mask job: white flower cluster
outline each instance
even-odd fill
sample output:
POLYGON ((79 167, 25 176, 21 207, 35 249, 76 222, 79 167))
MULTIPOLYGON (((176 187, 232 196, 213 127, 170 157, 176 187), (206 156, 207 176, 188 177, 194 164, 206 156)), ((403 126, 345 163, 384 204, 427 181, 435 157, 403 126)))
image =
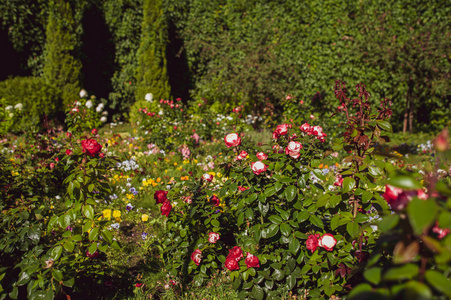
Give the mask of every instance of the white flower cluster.
POLYGON ((428 141, 424 144, 419 144, 418 147, 421 151, 425 151, 430 150, 433 148, 432 142, 430 140, 428 141))
POLYGON ((136 170, 139 169, 139 165, 133 160, 132 159, 130 160, 126 160, 121 163, 119 161, 116 165, 116 167, 123 170, 124 171, 136 170))
POLYGON ((264 119, 260 116, 261 117, 257 116, 247 115, 245 120, 244 121, 248 124, 254 124, 258 119, 258 121, 262 121, 264 119))

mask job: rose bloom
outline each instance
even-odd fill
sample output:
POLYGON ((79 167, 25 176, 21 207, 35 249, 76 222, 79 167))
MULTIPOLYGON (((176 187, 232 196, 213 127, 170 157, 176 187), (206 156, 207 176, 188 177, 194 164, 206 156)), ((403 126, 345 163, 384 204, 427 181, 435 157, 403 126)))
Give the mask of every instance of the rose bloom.
POLYGON ((200 263, 202 258, 202 253, 200 249, 196 249, 192 254, 191 257, 191 259, 198 267, 200 263))
POLYGON ((204 181, 212 182, 213 178, 213 175, 211 175, 207 173, 206 173, 202 176, 202 179, 206 180, 204 181))
POLYGON ((94 128, 93 130, 92 128, 91 134, 93 135, 97 135, 98 134, 98 130, 94 128))
POLYGON ((342 187, 343 180, 344 180, 340 174, 339 175, 338 174, 334 183, 334 186, 337 186, 342 187))
POLYGON ((72 154, 74 152, 72 150, 68 149, 66 151, 66 155, 68 155, 68 156, 72 154))
POLYGON ((154 199, 155 199, 157 204, 163 203, 169 200, 167 198, 168 191, 159 190, 154 193, 154 199))
POLYGON ((306 243, 306 247, 309 251, 310 249, 312 253, 316 250, 319 245, 319 242, 320 234, 315 234, 313 235, 309 235, 307 240, 306 243))
POLYGON ((289 125, 287 124, 281 124, 283 125, 278 125, 273 133, 273 138, 276 139, 283 135, 286 135, 288 131, 289 125))
POLYGON ((332 251, 334 246, 336 245, 337 241, 332 234, 325 234, 319 239, 318 244, 318 246, 322 247, 327 251, 332 251))
POLYGON ((302 149, 302 145, 300 142, 294 141, 290 141, 287 146, 285 150, 285 153, 290 156, 296 159, 299 158, 300 154, 300 150, 302 149))
POLYGON ((237 246, 234 246, 233 248, 229 250, 229 254, 228 257, 230 257, 238 261, 243 257, 243 253, 241 248, 237 246))
POLYGON ((227 147, 233 147, 237 146, 241 144, 241 139, 238 135, 237 133, 232 133, 227 135, 226 135, 224 139, 225 143, 227 147))
POLYGON ((220 200, 216 195, 212 195, 210 199, 210 203, 211 203, 215 206, 219 206, 220 202, 220 200))
POLYGON ((323 130, 321 126, 315 126, 311 128, 312 134, 318 136, 322 136, 322 132, 323 134, 322 130, 323 130))
POLYGON ((259 261, 258 257, 248 252, 247 251, 247 256, 245 260, 245 264, 246 264, 248 268, 253 268, 260 267, 259 262, 259 261))
POLYGON ((246 187, 238 186, 238 189, 241 191, 245 191, 250 188, 246 187))
POLYGON ((310 126, 308 123, 305 123, 300 126, 300 130, 306 133, 309 132, 311 127, 310 126))
POLYGON ((238 261, 229 255, 226 259, 225 263, 225 267, 231 271, 238 270, 239 270, 239 265, 238 261))
POLYGON ((209 235, 208 240, 209 242, 214 244, 215 243, 220 239, 220 235, 218 233, 214 232, 210 232, 209 235))
POLYGON ((66 136, 67 138, 71 138, 72 137, 72 133, 68 132, 66 132, 66 136))
MULTIPOLYGON (((416 196, 418 196, 418 191, 410 190, 412 191, 404 191, 403 189, 391 186, 392 185, 386 185, 385 187, 386 189, 384 194, 382 194, 382 195, 390 206, 392 210, 397 211, 399 211, 405 208, 410 201, 416 196)), ((421 193, 420 197, 424 196, 421 193)), ((423 192, 422 189, 421 192, 423 192)))
POLYGON ((259 160, 266 160, 268 157, 268 155, 263 152, 258 152, 256 155, 259 160))
POLYGON ((239 155, 238 155, 236 159, 238 160, 242 160, 246 158, 248 154, 246 151, 242 150, 239 155))
POLYGON ((98 257, 99 254, 98 251, 95 251, 95 252, 91 254, 88 249, 86 252, 86 256, 90 258, 94 258, 98 257))
POLYGON ((172 211, 172 205, 168 202, 170 201, 165 201, 167 202, 164 202, 161 208, 161 213, 167 217, 169 216, 171 209, 172 211))
POLYGON ((94 157, 98 154, 99 154, 102 148, 102 147, 96 140, 90 139, 85 139, 87 140, 82 140, 81 143, 83 151, 83 153, 87 153, 89 156, 94 157))
POLYGON ((268 166, 261 162, 262 161, 256 161, 258 162, 254 162, 251 164, 251 168, 255 175, 258 175, 267 170, 268 166))
POLYGON ((432 232, 436 233, 438 238, 439 239, 443 239, 450 231, 450 229, 446 228, 444 229, 439 227, 439 226, 438 222, 436 222, 434 227, 432 228, 432 232))

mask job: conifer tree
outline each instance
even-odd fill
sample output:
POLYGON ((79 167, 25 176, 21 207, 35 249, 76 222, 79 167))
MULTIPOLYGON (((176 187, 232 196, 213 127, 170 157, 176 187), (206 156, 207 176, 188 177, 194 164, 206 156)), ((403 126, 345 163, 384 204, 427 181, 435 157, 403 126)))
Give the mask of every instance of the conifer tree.
POLYGON ((166 45, 168 38, 167 25, 166 20, 163 14, 162 4, 162 0, 144 0, 143 11, 142 33, 140 47, 138 51, 138 67, 136 75, 137 82, 136 97, 136 101, 143 101, 147 93, 152 93, 154 99, 168 99, 170 96, 170 89, 167 72, 166 49, 166 45))
POLYGON ((62 102, 64 106, 60 109, 65 110, 65 106, 77 100, 77 95, 80 89, 80 82, 81 64, 80 60, 76 58, 75 54, 78 43, 77 36, 75 29, 76 27, 72 10, 70 4, 63 0, 57 0, 49 5, 50 11, 46 31, 45 62, 43 73, 46 82, 56 87, 60 91, 62 102))

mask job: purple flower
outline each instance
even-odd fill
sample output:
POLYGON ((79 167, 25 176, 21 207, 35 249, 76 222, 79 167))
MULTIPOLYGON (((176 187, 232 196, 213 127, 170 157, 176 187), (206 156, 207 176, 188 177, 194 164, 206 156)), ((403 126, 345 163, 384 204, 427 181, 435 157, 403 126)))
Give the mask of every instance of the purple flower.
POLYGON ((129 202, 126 206, 126 210, 129 211, 130 211, 134 208, 129 202))
POLYGON ((66 231, 71 231, 72 233, 73 229, 70 225, 66 227, 66 231))
POLYGON ((145 232, 142 233, 142 238, 143 240, 147 239, 147 235, 149 235, 145 232))

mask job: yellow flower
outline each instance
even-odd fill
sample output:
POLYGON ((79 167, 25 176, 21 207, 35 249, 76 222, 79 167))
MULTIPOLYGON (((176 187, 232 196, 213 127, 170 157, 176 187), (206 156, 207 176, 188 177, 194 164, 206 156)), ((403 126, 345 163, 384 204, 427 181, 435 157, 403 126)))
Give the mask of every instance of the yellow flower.
POLYGON ((143 214, 141 217, 141 218, 143 222, 147 222, 149 217, 147 214, 143 214))
POLYGON ((189 164, 189 160, 185 160, 184 159, 183 164, 189 164))
POLYGON ((132 194, 126 194, 126 197, 130 200, 134 198, 134 195, 132 194))
POLYGON ((177 162, 174 162, 174 166, 177 166, 177 162))
POLYGON ((120 222, 121 212, 118 210, 114 210, 112 216, 113 214, 114 219, 115 217, 116 222, 120 222))
POLYGON ((104 209, 102 213, 104 218, 108 220, 111 220, 111 213, 112 213, 111 209, 104 209))
POLYGON ((162 182, 161 181, 161 178, 158 177, 156 181, 158 183, 162 182))
POLYGON ((208 172, 209 175, 215 176, 216 173, 214 172, 208 172))
POLYGON ((194 163, 198 164, 196 163, 198 163, 198 160, 196 159, 194 159, 194 163))
POLYGON ((222 177, 222 174, 221 173, 217 173, 217 177, 220 178, 222 177))

